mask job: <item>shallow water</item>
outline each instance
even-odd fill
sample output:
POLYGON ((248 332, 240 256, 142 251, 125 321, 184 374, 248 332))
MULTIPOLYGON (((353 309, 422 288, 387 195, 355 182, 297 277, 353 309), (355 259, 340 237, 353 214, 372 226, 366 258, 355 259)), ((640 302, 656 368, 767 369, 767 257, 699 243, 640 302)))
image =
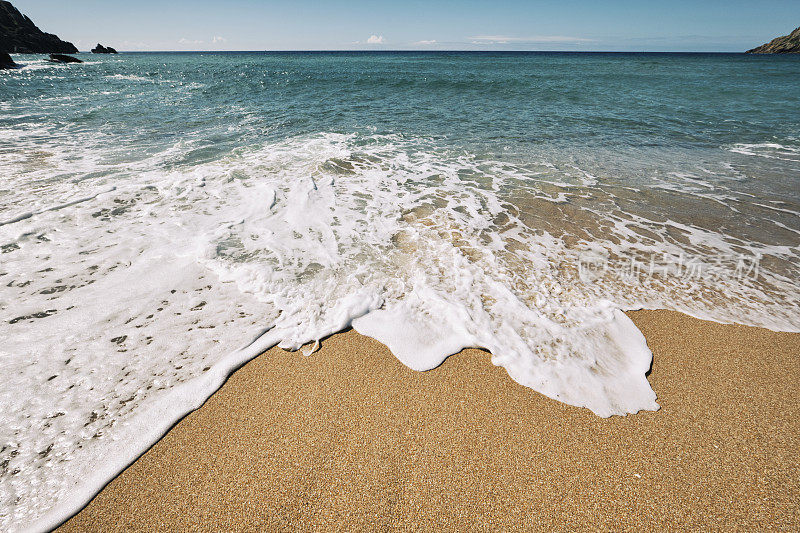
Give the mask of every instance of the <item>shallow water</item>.
POLYGON ((642 336, 621 311, 640 307, 673 309, 709 319, 798 332, 800 300, 800 58, 712 54, 228 53, 88 56, 82 65, 52 65, 39 56, 15 56, 22 70, 0 72, 0 329, 6 378, 0 384, 0 527, 51 524, 81 503, 188 410, 200 404, 234 367, 274 343, 311 353, 315 342, 349 325, 384 342, 408 367, 427 370, 467 345, 487 348, 513 379, 551 397, 607 416, 658 408, 645 375, 652 359, 642 336))

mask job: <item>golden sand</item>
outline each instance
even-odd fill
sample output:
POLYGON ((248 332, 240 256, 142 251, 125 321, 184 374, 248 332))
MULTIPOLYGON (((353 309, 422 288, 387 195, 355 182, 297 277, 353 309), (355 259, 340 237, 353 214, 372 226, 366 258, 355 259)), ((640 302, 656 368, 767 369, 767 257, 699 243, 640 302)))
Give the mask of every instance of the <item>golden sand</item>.
POLYGON ((798 530, 800 521, 800 335, 699 321, 674 312, 630 312, 655 354, 650 378, 662 410, 606 419, 544 397, 513 382, 502 368, 492 366, 487 353, 468 349, 431 372, 417 373, 401 365, 382 344, 351 331, 329 337, 312 357, 273 349, 243 367, 201 408, 186 417, 109 485, 82 511, 64 525, 62 530, 182 529, 233 530, 352 530, 643 529, 686 528, 798 530))

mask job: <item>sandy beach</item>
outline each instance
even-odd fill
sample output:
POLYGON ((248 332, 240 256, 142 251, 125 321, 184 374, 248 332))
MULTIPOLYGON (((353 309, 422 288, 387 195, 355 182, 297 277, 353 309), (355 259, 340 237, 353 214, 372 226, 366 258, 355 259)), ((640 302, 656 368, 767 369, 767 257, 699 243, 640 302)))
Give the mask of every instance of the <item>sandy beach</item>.
POLYGON ((431 372, 417 373, 402 366, 384 346, 351 330, 328 338, 311 358, 274 348, 238 370, 202 408, 190 414, 97 495, 89 505, 60 529, 64 531, 196 528, 206 530, 425 530, 582 529, 645 530, 680 529, 794 530, 800 523, 800 389, 796 376, 800 368, 800 335, 705 322, 672 311, 630 312, 655 354, 650 380, 662 410, 606 419, 555 401, 516 384, 480 350, 465 350, 431 372))

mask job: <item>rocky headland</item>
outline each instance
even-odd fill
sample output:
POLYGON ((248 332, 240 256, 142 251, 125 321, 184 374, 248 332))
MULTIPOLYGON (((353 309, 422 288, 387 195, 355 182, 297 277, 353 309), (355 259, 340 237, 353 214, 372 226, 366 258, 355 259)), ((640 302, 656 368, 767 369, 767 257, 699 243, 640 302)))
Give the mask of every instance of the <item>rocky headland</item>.
POLYGON ((43 32, 26 16, 21 13, 10 2, 0 0, 0 52, 13 53, 59 53, 66 54, 79 52, 72 43, 61 40, 57 35, 43 32))
POLYGON ((779 37, 778 37, 767 43, 745 52, 751 54, 775 54, 796 53, 800 53, 800 26, 788 35, 779 37))

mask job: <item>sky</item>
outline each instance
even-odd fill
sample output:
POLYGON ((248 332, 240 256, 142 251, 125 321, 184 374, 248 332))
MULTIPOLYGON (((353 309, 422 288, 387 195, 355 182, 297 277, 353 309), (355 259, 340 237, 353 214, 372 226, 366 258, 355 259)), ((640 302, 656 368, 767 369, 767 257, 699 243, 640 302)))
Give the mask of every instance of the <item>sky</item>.
POLYGON ((13 4, 44 30, 74 43, 80 50, 89 50, 98 42, 126 51, 207 50, 555 50, 584 51, 744 51, 800 27, 800 0, 760 2, 737 0, 661 0, 576 0, 538 1, 418 0, 392 1, 332 0, 328 2, 267 0, 139 0, 135 2, 116 0, 12 0, 13 4))

